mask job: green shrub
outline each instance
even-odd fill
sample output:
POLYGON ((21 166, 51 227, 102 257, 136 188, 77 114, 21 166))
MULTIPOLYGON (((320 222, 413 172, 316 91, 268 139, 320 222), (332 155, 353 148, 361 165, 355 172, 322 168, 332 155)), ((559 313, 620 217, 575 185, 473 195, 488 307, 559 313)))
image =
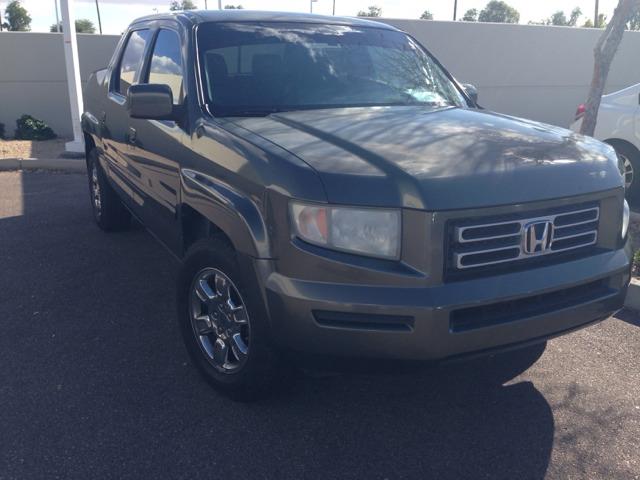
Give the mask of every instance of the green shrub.
POLYGON ((56 135, 52 129, 44 122, 31 116, 24 114, 16 122, 17 127, 15 131, 15 138, 22 140, 47 140, 56 138, 56 135))
POLYGON ((5 137, 5 126, 4 124, 0 122, 0 139, 4 139, 5 137))
POLYGON ((636 276, 640 275, 640 250, 639 250, 637 251, 636 251, 633 257, 633 274, 636 276))

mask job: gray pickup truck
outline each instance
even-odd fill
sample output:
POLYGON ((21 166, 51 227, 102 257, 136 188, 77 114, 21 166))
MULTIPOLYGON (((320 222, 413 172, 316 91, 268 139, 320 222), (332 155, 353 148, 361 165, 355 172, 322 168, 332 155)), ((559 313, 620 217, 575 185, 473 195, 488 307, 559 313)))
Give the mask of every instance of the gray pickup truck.
POLYGON ((140 18, 127 29, 108 67, 93 74, 86 87, 83 125, 93 213, 100 228, 109 231, 127 228, 133 215, 182 262, 178 285, 178 317, 186 345, 194 363, 217 389, 239 396, 255 395, 276 379, 282 365, 300 353, 335 359, 434 360, 493 352, 542 341, 606 318, 622 306, 630 276, 631 253, 627 236, 629 213, 616 154, 610 146, 565 130, 480 109, 472 86, 461 86, 426 49, 412 37, 388 25, 364 20, 276 13, 197 11, 140 18))

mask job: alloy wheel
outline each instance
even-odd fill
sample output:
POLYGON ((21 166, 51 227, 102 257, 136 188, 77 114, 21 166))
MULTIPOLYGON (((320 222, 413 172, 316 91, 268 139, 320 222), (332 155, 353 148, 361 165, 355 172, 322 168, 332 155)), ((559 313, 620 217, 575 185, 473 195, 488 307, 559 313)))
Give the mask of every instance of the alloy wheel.
POLYGON ((623 172, 625 188, 628 190, 631 186, 634 180, 634 169, 632 164, 630 160, 625 155, 617 154, 622 163, 623 167, 623 172))
POLYGON ((243 366, 247 359, 249 351, 249 319, 245 304, 237 288, 230 278, 221 271, 214 268, 207 268, 200 271, 195 277, 190 290, 190 316, 192 328, 199 346, 210 364, 222 373, 233 373, 243 366))

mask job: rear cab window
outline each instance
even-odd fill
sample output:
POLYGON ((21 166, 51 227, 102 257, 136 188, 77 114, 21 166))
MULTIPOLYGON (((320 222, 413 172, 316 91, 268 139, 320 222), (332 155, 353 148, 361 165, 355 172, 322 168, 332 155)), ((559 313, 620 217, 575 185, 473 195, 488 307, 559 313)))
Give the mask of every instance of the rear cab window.
POLYGON ((112 90, 126 97, 129 87, 138 81, 139 75, 142 67, 144 55, 147 43, 150 37, 150 29, 142 29, 131 32, 128 39, 119 64, 118 74, 115 78, 116 84, 112 90))
POLYGON ((161 29, 158 33, 154 46, 149 68, 148 83, 153 84, 163 84, 169 86, 173 95, 173 103, 177 105, 183 103, 184 93, 184 89, 183 85, 184 79, 181 51, 181 45, 179 35, 175 31, 167 29, 161 29))

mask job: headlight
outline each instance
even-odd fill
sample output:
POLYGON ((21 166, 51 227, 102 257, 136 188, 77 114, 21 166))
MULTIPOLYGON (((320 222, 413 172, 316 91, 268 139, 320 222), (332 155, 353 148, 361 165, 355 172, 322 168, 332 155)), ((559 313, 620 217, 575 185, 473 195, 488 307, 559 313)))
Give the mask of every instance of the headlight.
POLYGON ((400 211, 374 208, 336 207, 317 204, 305 204, 297 202, 291 202, 290 209, 294 231, 298 237, 310 243, 341 251, 370 256, 389 259, 398 259, 400 255, 400 232, 401 228, 400 211))
POLYGON ((621 235, 623 239, 626 238, 628 230, 630 218, 630 209, 628 203, 625 198, 623 208, 622 228, 621 235))
POLYGON ((623 178, 624 180, 625 178, 625 167, 623 158, 619 156, 617 156, 618 162, 618 168, 623 178))

